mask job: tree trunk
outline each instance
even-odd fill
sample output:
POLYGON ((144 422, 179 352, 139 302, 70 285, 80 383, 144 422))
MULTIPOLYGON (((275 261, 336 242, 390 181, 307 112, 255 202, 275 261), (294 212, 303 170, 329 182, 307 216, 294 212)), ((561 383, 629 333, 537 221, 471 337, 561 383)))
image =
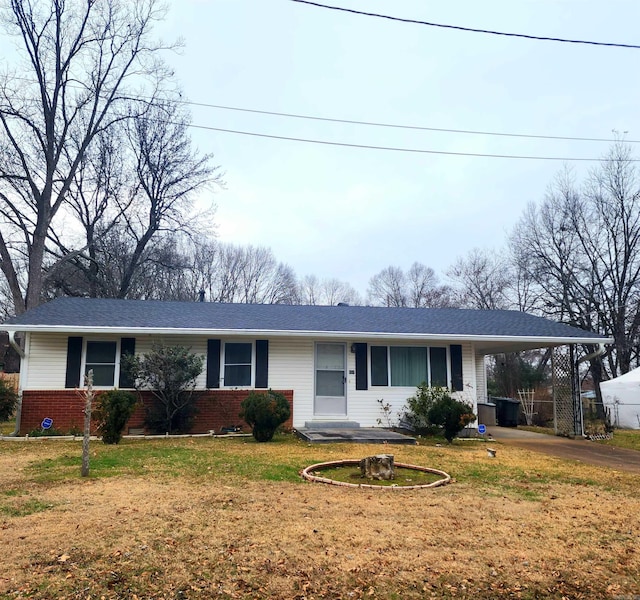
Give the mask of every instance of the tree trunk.
POLYGON ((93 382, 93 370, 89 370, 85 380, 86 382, 84 417, 84 430, 82 452, 82 457, 81 476, 86 478, 89 474, 90 458, 89 450, 92 402, 94 397, 93 382))
POLYGON ((600 386, 602 379, 602 363, 600 357, 595 358, 590 360, 590 364, 589 368, 591 373, 596 395, 596 400, 595 404, 596 410, 596 418, 604 420, 605 418, 605 413, 603 401, 600 386))

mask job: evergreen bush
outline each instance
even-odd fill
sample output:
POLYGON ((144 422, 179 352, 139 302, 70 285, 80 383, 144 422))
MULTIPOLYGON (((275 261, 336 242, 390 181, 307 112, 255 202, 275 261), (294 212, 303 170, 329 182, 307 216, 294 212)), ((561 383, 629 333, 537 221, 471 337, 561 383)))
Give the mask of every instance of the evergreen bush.
POLYGON ((18 395, 12 384, 4 379, 0 379, 0 422, 9 421, 13 416, 17 407, 18 395))
POLYGON ((128 374, 133 378, 138 391, 150 390, 154 400, 147 408, 145 423, 153 433, 185 433, 190 430, 193 417, 196 411, 195 403, 200 395, 196 389, 197 378, 203 372, 204 356, 192 353, 190 348, 179 345, 154 344, 149 352, 141 356, 137 355, 123 357, 128 374))
POLYGON ((422 435, 433 435, 438 432, 438 427, 433 424, 429 419, 428 414, 434 403, 444 396, 448 396, 448 392, 445 388, 429 386, 424 382, 418 386, 415 394, 406 400, 406 409, 404 419, 417 434, 422 435))
POLYGON ((242 410, 239 416, 252 428, 252 433, 257 442, 267 442, 271 440, 277 428, 290 417, 290 407, 288 402, 284 395, 280 393, 269 390, 266 392, 261 392, 253 391, 242 401, 241 406, 242 410))
POLYGON ((442 430, 446 439, 451 442, 464 427, 476 420, 476 416, 473 412, 472 406, 465 402, 452 398, 449 389, 440 387, 431 387, 424 383, 417 387, 416 393, 406 401, 406 408, 405 419, 419 435, 433 435, 442 430))
POLYGON ((121 439, 123 430, 134 411, 138 401, 136 397, 133 393, 121 390, 115 389, 103 392, 98 396, 95 409, 94 414, 98 422, 98 432, 102 435, 102 439, 105 444, 118 444, 121 439))
POLYGON ((445 394, 435 401, 434 401, 428 412, 428 418, 431 423, 442 428, 445 437, 449 443, 470 423, 476 420, 476 417, 471 406, 465 402, 452 398, 449 394, 445 394))

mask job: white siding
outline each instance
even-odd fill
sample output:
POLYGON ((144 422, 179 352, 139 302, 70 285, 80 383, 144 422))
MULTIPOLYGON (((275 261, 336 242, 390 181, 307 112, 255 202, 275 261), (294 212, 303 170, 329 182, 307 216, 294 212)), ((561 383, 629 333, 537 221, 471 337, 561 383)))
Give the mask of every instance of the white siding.
POLYGON ((478 401, 483 402, 487 402, 487 380, 485 356, 479 353, 476 357, 476 378, 478 383, 477 386, 477 395, 478 401))
MULTIPOLYGON (((294 393, 294 427, 303 427, 305 422, 314 420, 314 362, 315 340, 297 338, 271 338, 269 345, 269 387, 276 389, 292 389, 294 393)), ((346 420, 359 422, 361 426, 379 426, 378 419, 382 419, 382 425, 386 425, 379 400, 391 404, 391 418, 397 420, 405 405, 406 399, 415 393, 415 387, 371 387, 367 390, 355 390, 355 355, 350 351, 351 341, 347 345, 347 413, 346 420)), ((23 385, 23 389, 64 389, 68 335, 60 334, 31 333, 28 337, 28 360, 23 385)), ((462 346, 464 392, 457 393, 458 397, 472 402, 477 409, 476 402, 486 396, 486 379, 483 356, 477 355, 472 345, 467 343, 462 346)), ((136 336, 136 353, 147 353, 154 342, 183 345, 206 357, 207 336, 166 336, 162 337, 136 336)), ((381 342, 373 340, 352 340, 366 342, 370 345, 416 345, 409 342, 398 340, 381 342)), ((88 339, 107 340, 117 340, 120 336, 83 336, 88 339)), ((198 381, 198 388, 204 389, 206 385, 206 367, 198 381)), ((449 345, 444 341, 431 345, 442 346, 449 345)), ((222 341, 229 341, 239 338, 226 338, 222 341)))
POLYGON ((25 373, 22 378, 22 388, 35 390, 42 389, 52 390, 64 389, 65 385, 67 345, 68 336, 63 334, 29 333, 26 351, 28 358, 28 365, 25 373))
POLYGON ((305 422, 313 419, 314 379, 314 341, 298 338, 280 338, 269 341, 269 387, 276 389, 294 389, 294 427, 303 427, 305 422))
MULTIPOLYGON (((23 380, 23 389, 46 389, 50 390, 64 389, 66 369, 68 335, 62 334, 40 333, 30 333, 27 350, 28 358, 28 365, 26 375, 23 380)), ((136 340, 136 353, 146 353, 151 347, 153 342, 163 342, 167 344, 179 344, 189 347, 192 351, 206 356, 206 338, 190 336, 167 336, 163 338, 153 338, 149 336, 138 336, 136 340)), ((116 341, 125 336, 103 335, 84 335, 86 340, 116 341)), ((198 380, 198 387, 204 388, 206 383, 206 375, 204 371, 198 380)))

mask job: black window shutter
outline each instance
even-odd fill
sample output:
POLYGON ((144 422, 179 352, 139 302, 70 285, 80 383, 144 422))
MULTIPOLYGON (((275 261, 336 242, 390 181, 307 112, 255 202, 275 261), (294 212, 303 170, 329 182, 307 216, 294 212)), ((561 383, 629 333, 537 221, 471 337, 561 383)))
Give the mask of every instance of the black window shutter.
POLYGON ((355 366, 356 386, 356 390, 368 390, 367 361, 367 343, 356 343, 352 345, 355 347, 355 366))
POLYGON ((121 358, 120 363, 119 386, 121 388, 133 388, 135 384, 134 380, 130 373, 123 364, 122 356, 133 356, 135 353, 135 338, 121 338, 121 353, 120 351, 121 358))
POLYGON ((83 337, 68 337, 67 361, 65 383, 65 388, 73 388, 80 387, 81 367, 82 357, 83 337))
POLYGON ((452 383, 452 391, 463 391, 463 382, 462 359, 462 345, 451 345, 450 348, 452 383))
POLYGON ((256 340, 256 354, 255 377, 255 388, 268 388, 268 348, 269 344, 268 340, 256 340))
POLYGON ((220 362, 221 340, 217 339, 207 339, 206 384, 206 388, 220 388, 220 362))

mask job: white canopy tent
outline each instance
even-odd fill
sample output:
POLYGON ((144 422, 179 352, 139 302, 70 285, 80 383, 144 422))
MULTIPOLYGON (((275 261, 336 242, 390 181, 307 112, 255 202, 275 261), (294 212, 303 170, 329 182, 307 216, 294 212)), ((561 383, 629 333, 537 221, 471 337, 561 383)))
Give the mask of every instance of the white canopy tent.
POLYGON ((600 383, 604 406, 610 410, 611 421, 614 426, 627 428, 640 429, 640 367, 612 380, 602 382, 600 383))

